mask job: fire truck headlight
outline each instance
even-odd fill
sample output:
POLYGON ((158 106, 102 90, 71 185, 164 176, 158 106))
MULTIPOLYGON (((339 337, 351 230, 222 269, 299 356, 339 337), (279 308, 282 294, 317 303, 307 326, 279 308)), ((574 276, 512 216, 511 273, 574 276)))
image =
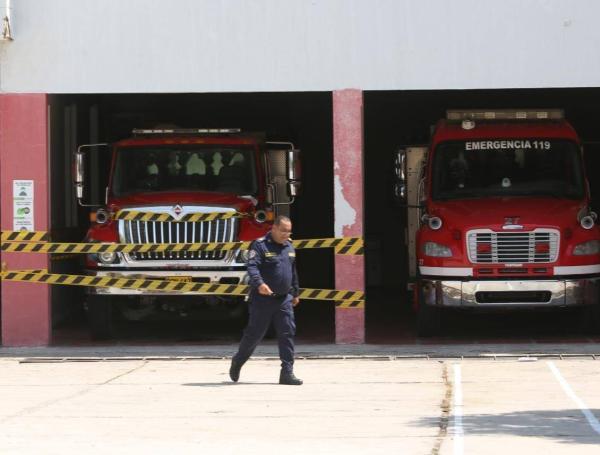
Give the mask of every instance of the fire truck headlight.
POLYGON ((600 253, 600 240, 593 240, 585 242, 579 244, 574 248, 573 253, 575 255, 592 255, 600 253))
POLYGON ((110 219, 110 216, 106 209, 100 208, 95 213, 95 222, 99 224, 103 224, 107 223, 110 219))
POLYGON ((581 227, 588 230, 593 228, 595 224, 595 217, 591 215, 587 215, 582 217, 580 221, 581 227))
POLYGON ((261 224, 269 220, 269 214, 264 210, 257 210, 254 214, 254 218, 256 222, 261 224))
POLYGON ((439 230, 442 226, 442 219, 436 216, 431 216, 433 217, 429 217, 427 221, 428 223, 429 228, 433 230, 439 230))
POLYGON ((105 264, 111 264, 115 262, 116 257, 116 253, 112 252, 102 252, 98 254, 99 261, 105 264))
POLYGON ((423 252, 426 256, 437 257, 452 257, 452 253, 450 248, 444 245, 434 242, 426 242, 423 246, 423 252))

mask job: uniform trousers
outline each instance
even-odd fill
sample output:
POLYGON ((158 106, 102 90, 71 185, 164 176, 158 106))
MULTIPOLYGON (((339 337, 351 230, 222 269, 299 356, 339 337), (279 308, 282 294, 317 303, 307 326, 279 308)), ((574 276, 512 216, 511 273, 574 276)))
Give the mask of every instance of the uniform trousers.
POLYGON ((277 297, 270 297, 258 295, 252 295, 249 305, 249 321, 242 338, 238 351, 232 359, 241 364, 245 363, 250 357, 267 332, 269 325, 273 322, 278 340, 279 355, 281 362, 282 371, 290 373, 293 371, 294 355, 294 339, 296 328, 292 300, 292 296, 288 294, 287 296, 277 297))

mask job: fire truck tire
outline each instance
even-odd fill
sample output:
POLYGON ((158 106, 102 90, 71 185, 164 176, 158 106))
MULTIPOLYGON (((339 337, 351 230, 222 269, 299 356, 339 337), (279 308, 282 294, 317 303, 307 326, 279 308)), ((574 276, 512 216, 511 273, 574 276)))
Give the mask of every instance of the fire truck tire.
POLYGON ((88 310, 88 316, 91 338, 95 340, 103 340, 110 339, 113 334, 113 325, 112 302, 104 296, 90 295, 87 300, 88 310))
POLYGON ((429 305, 422 304, 418 306, 417 319, 417 335, 420 337, 429 337, 437 335, 441 332, 442 326, 442 315, 440 309, 429 305))

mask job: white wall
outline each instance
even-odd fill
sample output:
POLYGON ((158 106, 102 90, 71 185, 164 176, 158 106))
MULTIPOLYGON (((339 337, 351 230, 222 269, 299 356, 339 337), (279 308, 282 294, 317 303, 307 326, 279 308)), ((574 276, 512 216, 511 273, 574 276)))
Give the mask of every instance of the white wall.
POLYGON ((189 0, 12 0, 12 29, 15 41, 0 43, 0 91, 7 92, 90 93, 163 92, 306 91, 330 90, 350 87, 374 90, 564 87, 600 86, 600 1, 594 0, 189 0))

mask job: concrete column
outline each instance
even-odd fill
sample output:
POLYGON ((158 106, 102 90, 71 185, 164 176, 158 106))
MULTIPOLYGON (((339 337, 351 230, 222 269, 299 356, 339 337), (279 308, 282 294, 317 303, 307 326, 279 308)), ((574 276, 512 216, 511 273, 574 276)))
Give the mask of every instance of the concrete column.
MULTIPOLYGON (((13 180, 34 180, 34 229, 38 231, 47 231, 49 227, 48 135, 47 130, 47 98, 45 94, 0 94, 0 192, 1 208, 0 221, 2 230, 13 230, 13 180)), ((51 335, 51 310, 49 285, 26 283, 2 282, 1 290, 2 346, 37 346, 49 344, 51 335)), ((48 256, 44 254, 2 253, 2 261, 6 262, 9 270, 34 269, 48 269, 48 256)))
MULTIPOLYGON (((334 209, 335 237, 342 236, 363 237, 363 96, 361 90, 348 89, 333 92, 334 161, 334 209)), ((335 316, 336 332, 336 344, 356 344, 365 342, 365 309, 343 308, 336 308, 335 316)), ((336 289, 359 290, 365 291, 364 256, 351 256, 335 255, 336 289)))

